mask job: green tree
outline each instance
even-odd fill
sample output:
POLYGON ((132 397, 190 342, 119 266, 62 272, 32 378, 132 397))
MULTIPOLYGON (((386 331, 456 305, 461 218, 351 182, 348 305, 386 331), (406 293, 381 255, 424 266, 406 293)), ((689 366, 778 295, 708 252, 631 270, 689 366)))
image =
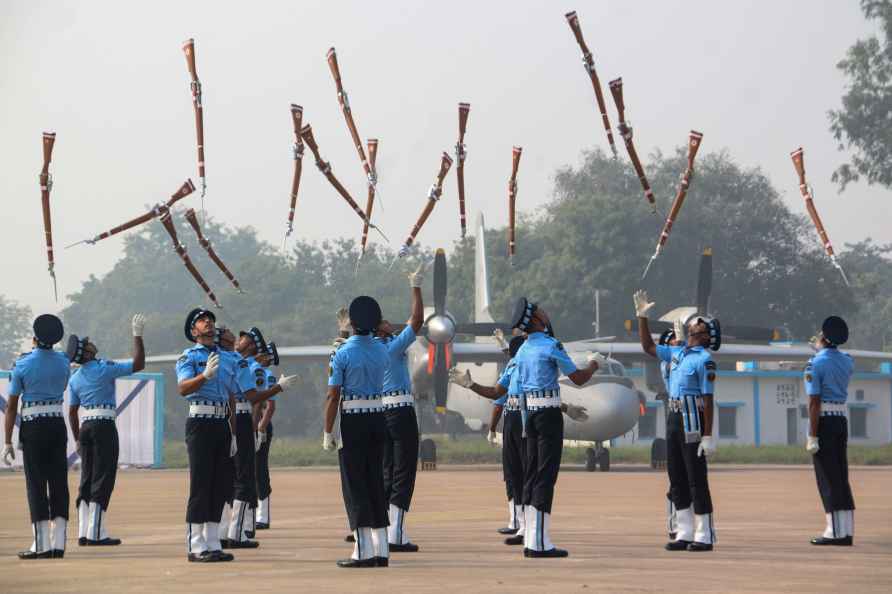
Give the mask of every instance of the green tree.
POLYGON ((861 8, 866 18, 875 20, 881 29, 881 37, 874 36, 858 41, 848 49, 846 56, 836 67, 844 73, 848 81, 848 88, 842 98, 842 109, 829 111, 830 128, 839 143, 840 150, 852 150, 851 161, 840 166, 833 174, 833 179, 844 189, 848 183, 864 178, 868 184, 879 184, 888 188, 892 186, 892 120, 888 117, 892 109, 892 3, 888 0, 861 0, 861 8))
POLYGON ((31 310, 27 306, 23 306, 0 295, 0 369, 9 369, 21 349, 23 341, 29 337, 32 333, 30 325, 31 319, 31 310))
POLYGON ((850 346, 854 348, 892 351, 892 257, 892 244, 879 246, 867 240, 854 244, 847 244, 842 256, 842 264, 851 276, 853 287, 853 292, 857 297, 857 310, 852 312, 848 320, 850 328, 850 346))

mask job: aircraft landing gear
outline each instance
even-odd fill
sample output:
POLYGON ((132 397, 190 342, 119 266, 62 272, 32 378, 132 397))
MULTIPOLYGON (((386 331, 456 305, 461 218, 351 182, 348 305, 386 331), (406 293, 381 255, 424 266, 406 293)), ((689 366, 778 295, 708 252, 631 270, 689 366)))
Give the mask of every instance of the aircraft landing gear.
POLYGON ((585 467, 588 472, 593 472, 598 469, 602 472, 608 472, 610 468, 610 455, 609 448, 603 447, 603 444, 597 443, 595 447, 586 449, 586 463, 585 467))

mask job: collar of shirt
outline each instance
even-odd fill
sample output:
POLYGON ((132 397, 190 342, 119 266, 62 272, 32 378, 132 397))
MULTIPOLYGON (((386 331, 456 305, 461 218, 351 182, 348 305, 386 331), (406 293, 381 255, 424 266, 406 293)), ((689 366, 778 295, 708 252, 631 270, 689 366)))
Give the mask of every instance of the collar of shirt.
POLYGON ((347 343, 369 343, 376 338, 371 334, 367 335, 352 335, 349 339, 348 337, 347 343))

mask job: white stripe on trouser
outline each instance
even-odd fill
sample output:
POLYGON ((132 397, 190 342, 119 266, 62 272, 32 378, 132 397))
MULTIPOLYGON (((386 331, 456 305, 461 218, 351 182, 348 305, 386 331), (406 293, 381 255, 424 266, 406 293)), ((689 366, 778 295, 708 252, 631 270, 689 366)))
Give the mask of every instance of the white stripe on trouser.
POLYGON ((204 529, 204 537, 207 549, 213 551, 218 551, 222 550, 222 544, 220 538, 220 524, 216 522, 207 522, 203 525, 204 529))
POLYGON ((89 505, 89 520, 87 538, 94 541, 99 541, 108 537, 106 526, 106 514, 97 502, 91 502, 89 505))
POLYGON ((671 498, 667 497, 667 530, 669 534, 674 534, 677 532, 677 528, 676 511, 673 503, 671 498))
POLYGON ((841 538, 854 535, 854 510, 840 510, 825 514, 827 523, 823 536, 826 538, 841 538))
POLYGON ((78 506, 78 538, 85 538, 88 536, 89 514, 89 504, 85 501, 81 500, 78 506))
POLYGON ((550 534, 551 514, 537 509, 532 506, 525 507, 526 517, 526 525, 525 548, 536 551, 547 551, 555 548, 550 538, 550 534))
POLYGON ((231 507, 229 503, 224 503, 223 512, 222 510, 221 519, 219 526, 218 535, 219 539, 224 539, 228 538, 228 531, 231 518, 231 507))
POLYGON ((66 547, 67 533, 67 520, 61 517, 57 517, 53 519, 52 526, 50 547, 51 549, 64 551, 66 547))
POLYGON ((355 560, 364 560, 373 558, 372 529, 368 527, 359 527, 353 532, 354 536, 354 549, 351 558, 355 560))
POLYGON ((205 538, 203 532, 203 524, 197 523, 186 523, 186 537, 187 553, 200 554, 208 550, 205 538))
POLYGON ((30 551, 40 553, 49 551, 51 547, 50 530, 49 521, 44 520, 32 523, 33 541, 30 551))
POLYGON ((705 514, 695 514, 695 528, 694 541, 698 543, 709 544, 714 544, 716 541, 712 512, 705 514))
POLYGON ((515 505, 515 517, 517 520, 517 531, 514 536, 523 536, 525 532, 525 524, 526 526, 524 506, 522 505, 515 505))
POLYGON ((410 542, 409 538, 405 529, 405 521, 406 511, 393 504, 389 504, 389 526, 387 529, 387 539, 390 544, 406 544, 410 542))
POLYGON ((253 530, 252 522, 254 513, 253 508, 249 506, 247 502, 235 499, 232 505, 232 518, 229 527, 228 537, 230 540, 241 541, 249 540, 245 532, 253 530))
POLYGON ((518 523, 518 519, 516 513, 516 507, 512 498, 508 500, 509 518, 508 525, 507 527, 513 530, 517 530, 519 526, 518 523))
POLYGON ((257 511, 256 522, 268 524, 270 523, 270 498, 259 499, 259 503, 257 511))
POLYGON ((373 548, 373 557, 389 558, 388 528, 384 527, 380 528, 375 528, 371 529, 371 533, 373 548))
POLYGON ((688 508, 676 510, 676 540, 690 542, 694 540, 694 515, 692 507, 689 506, 688 508))

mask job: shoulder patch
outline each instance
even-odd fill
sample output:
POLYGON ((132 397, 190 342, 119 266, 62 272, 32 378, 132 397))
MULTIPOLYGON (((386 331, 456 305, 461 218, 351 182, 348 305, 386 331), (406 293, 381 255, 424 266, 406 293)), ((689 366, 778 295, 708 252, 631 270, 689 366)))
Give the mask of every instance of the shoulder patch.
POLYGON ((811 373, 806 373, 805 376, 805 381, 808 382, 812 382, 812 378, 813 380, 811 373))
POLYGON ((238 364, 239 368, 247 368, 249 365, 248 361, 244 359, 241 359, 238 364))
POLYGON ((265 378, 261 376, 256 379, 256 386, 259 387, 263 386, 265 382, 265 378))
POLYGON ((563 351, 565 350, 563 345, 560 341, 556 341, 556 346, 559 350, 563 351))
POLYGON ((705 363, 705 369, 715 371, 717 368, 715 361, 711 360, 710 360, 705 363))
POLYGON ((715 377, 716 377, 714 372, 709 372, 707 375, 707 377, 708 381, 713 382, 715 381, 715 377))
POLYGON ((186 355, 182 355, 177 361, 177 363, 185 363, 188 361, 188 357, 186 355))

